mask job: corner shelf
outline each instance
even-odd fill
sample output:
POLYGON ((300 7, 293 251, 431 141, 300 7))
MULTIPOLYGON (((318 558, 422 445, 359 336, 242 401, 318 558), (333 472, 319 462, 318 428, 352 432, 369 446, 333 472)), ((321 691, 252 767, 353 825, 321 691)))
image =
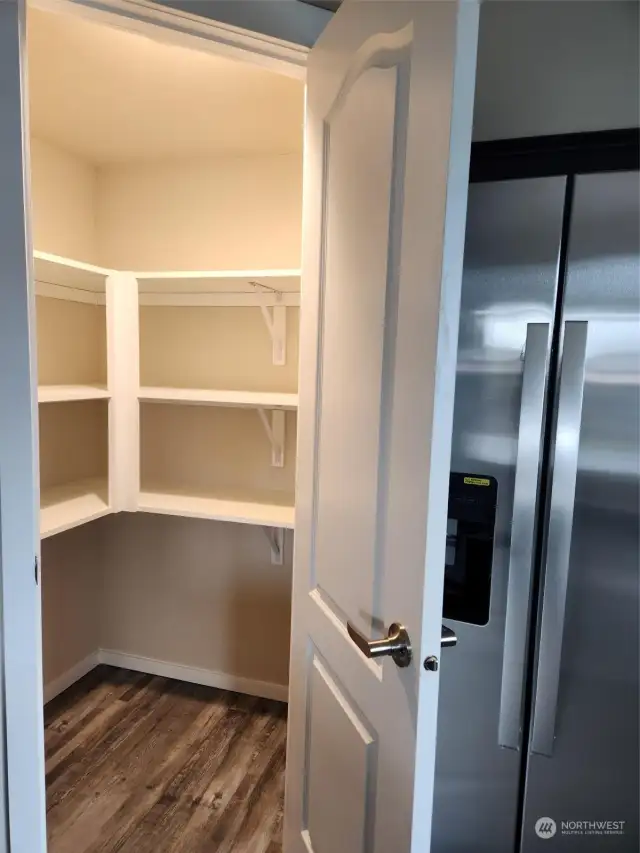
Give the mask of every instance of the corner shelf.
POLYGON ((108 484, 106 479, 82 480, 43 490, 40 501, 40 534, 43 539, 84 524, 111 513, 108 495, 108 484))
POLYGON ((215 494, 192 494, 182 491, 168 491, 156 487, 142 491, 139 496, 138 510, 142 512, 173 515, 288 529, 294 529, 295 511, 293 504, 282 504, 285 494, 267 493, 242 494, 230 492, 215 494))
POLYGON ((185 405, 213 406, 243 408, 296 410, 298 406, 298 394, 290 393, 281 393, 178 388, 148 386, 140 388, 139 397, 140 402, 155 403, 169 403, 185 405))
POLYGON ((273 559, 282 561, 282 530, 295 528, 294 491, 255 491, 249 488, 201 487, 172 483, 161 478, 139 485, 134 474, 137 463, 119 470, 119 457, 139 453, 139 408, 142 403, 255 410, 271 446, 271 465, 277 468, 284 467, 286 412, 297 412, 298 393, 289 393, 150 386, 138 387, 139 350, 138 315, 140 306, 257 307, 271 336, 273 365, 286 364, 287 307, 300 304, 300 270, 140 272, 119 272, 39 251, 34 252, 36 295, 106 307, 109 383, 95 383, 90 372, 83 384, 41 385, 38 389, 38 402, 43 405, 71 401, 111 400, 116 403, 109 411, 109 478, 75 481, 41 491, 41 538, 46 538, 116 511, 127 510, 223 521, 268 527, 273 559))
POLYGON ((106 386, 100 385, 42 385, 38 387, 38 402, 41 404, 71 401, 79 401, 103 399, 110 399, 111 395, 106 386))
POLYGON ((95 304, 105 304, 105 285, 107 277, 112 274, 112 270, 36 250, 33 255, 34 263, 34 274, 37 295, 95 304))

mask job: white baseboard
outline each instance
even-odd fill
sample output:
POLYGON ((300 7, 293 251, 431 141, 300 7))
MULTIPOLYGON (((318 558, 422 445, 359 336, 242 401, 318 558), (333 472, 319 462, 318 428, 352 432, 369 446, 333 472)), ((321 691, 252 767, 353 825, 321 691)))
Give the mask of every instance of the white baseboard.
POLYGON ((100 663, 187 682, 246 694, 281 701, 288 702, 288 685, 283 685, 251 679, 196 667, 192 667, 146 657, 133 655, 113 650, 101 649, 97 653, 97 658, 100 663))
POLYGON ((54 698, 90 672, 99 664, 99 652, 97 651, 92 653, 55 679, 46 684, 44 688, 44 703, 46 704, 54 698))

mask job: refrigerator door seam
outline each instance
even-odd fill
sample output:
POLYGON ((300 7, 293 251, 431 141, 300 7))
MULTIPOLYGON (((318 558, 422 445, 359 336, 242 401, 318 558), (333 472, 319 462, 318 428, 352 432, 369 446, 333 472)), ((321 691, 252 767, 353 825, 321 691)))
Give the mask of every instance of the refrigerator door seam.
POLYGON ((531 497, 538 494, 549 343, 549 323, 528 323, 526 336, 516 458, 512 524, 508 573, 504 649, 498 733, 498 742, 500 746, 516 750, 520 748, 522 735, 527 649, 527 628, 529 620, 535 537, 536 501, 531 497))

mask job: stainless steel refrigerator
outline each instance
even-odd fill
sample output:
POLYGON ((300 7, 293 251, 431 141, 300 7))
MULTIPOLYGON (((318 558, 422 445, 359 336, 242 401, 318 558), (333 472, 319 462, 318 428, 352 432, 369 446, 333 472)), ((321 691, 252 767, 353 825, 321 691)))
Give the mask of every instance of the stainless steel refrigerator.
POLYGON ((564 174, 474 183, 470 186, 456 391, 443 622, 457 633, 457 646, 442 651, 433 848, 436 853, 590 853, 638 853, 639 767, 639 592, 640 182, 636 171, 564 174))

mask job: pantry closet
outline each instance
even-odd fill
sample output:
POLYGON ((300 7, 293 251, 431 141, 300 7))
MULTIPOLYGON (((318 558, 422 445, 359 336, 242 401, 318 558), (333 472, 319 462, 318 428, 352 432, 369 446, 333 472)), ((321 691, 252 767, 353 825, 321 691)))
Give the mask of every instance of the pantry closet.
POLYGON ((36 281, 41 504, 44 694, 48 701, 100 662, 280 699, 287 696, 296 443, 304 83, 255 66, 166 44, 75 17, 30 9, 28 23, 34 269, 36 281))

